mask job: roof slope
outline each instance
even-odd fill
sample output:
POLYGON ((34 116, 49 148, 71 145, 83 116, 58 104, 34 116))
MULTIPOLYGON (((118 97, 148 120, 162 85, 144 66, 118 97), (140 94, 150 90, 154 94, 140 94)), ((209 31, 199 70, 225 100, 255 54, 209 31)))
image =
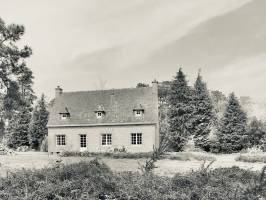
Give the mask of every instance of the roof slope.
POLYGON ((71 92, 62 93, 60 97, 56 98, 53 105, 50 109, 50 114, 49 119, 48 126, 65 125, 83 125, 98 124, 123 123, 158 123, 158 96, 157 87, 151 87, 135 88, 121 89, 105 90, 93 91, 71 92), (144 116, 140 117, 135 117, 133 112, 134 108, 139 107, 140 104, 144 110, 144 116), (105 114, 102 119, 97 119, 95 112, 100 106, 104 108, 105 114), (62 120, 59 114, 63 109, 64 111, 66 107, 70 114, 70 118, 62 120))

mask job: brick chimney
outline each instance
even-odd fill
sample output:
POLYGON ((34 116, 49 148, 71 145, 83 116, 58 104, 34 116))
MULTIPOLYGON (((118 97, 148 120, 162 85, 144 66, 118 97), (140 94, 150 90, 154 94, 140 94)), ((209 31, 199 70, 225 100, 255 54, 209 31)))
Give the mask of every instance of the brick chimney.
POLYGON ((55 89, 55 98, 56 98, 60 97, 63 92, 63 89, 59 87, 61 86, 57 86, 55 89))

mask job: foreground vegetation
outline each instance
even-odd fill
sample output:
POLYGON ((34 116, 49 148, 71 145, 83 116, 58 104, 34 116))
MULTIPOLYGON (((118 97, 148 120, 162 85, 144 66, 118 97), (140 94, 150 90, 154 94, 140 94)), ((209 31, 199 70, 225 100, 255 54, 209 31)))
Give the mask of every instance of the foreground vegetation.
POLYGON ((249 162, 253 163, 258 162, 266 163, 266 154, 250 154, 246 153, 248 154, 240 154, 237 158, 236 156, 236 161, 249 162))
POLYGON ((61 164, 55 164, 52 168, 48 168, 40 170, 24 170, 14 173, 9 173, 7 177, 0 179, 0 199, 10 199, 14 200, 23 199, 31 200, 42 199, 100 199, 135 200, 139 199, 144 200, 158 199, 162 200, 187 199, 213 199, 217 200, 238 199, 262 199, 266 198, 266 180, 264 175, 265 169, 260 173, 244 170, 237 167, 227 168, 222 168, 211 170, 207 167, 203 167, 199 170, 185 175, 177 174, 172 178, 162 177, 157 176, 152 173, 126 172, 118 173, 113 172, 104 164, 96 160, 87 163, 83 162, 76 164, 65 165, 61 164))

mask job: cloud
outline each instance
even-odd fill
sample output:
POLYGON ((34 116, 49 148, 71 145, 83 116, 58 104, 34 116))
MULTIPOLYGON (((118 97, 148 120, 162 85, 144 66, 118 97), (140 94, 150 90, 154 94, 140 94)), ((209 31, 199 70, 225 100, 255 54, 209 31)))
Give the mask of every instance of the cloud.
MULTIPOLYGON (((1 5, 0 9, 1 17, 9 22, 23 23, 26 27, 25 42, 33 47, 34 53, 28 63, 34 72, 37 93, 43 92, 53 97, 53 88, 60 83, 67 88, 72 90, 89 89, 92 82, 97 81, 99 75, 108 80, 110 87, 131 86, 137 81, 149 80, 155 77, 166 79, 173 74, 174 69, 168 66, 180 64, 173 58, 178 56, 173 53, 171 58, 166 56, 156 60, 154 51, 167 50, 166 46, 184 37, 201 24, 217 16, 222 15, 236 9, 251 1, 249 0, 199 0, 195 1, 179 0, 160 1, 154 0, 136 0, 132 1, 116 0, 71 0, 67 1, 59 0, 52 0, 42 1, 30 0, 26 2, 18 0, 10 1, 0 0, 1 5), (158 61, 157 65, 151 61, 158 61), (167 61, 162 64, 163 59, 167 61)), ((189 58, 191 52, 183 52, 183 57, 189 58)), ((208 54, 204 59, 209 60, 208 54)))

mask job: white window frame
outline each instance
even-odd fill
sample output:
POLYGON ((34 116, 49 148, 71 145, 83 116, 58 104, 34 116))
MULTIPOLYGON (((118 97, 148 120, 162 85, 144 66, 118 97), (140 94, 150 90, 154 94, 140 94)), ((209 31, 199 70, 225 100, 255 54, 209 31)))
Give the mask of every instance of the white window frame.
POLYGON ((56 145, 59 146, 65 146, 66 144, 66 135, 62 134, 58 134, 60 135, 56 135, 56 145))
POLYGON ((140 133, 131 133, 131 145, 142 145, 143 143, 143 139, 142 135, 144 134, 140 133))
POLYGON ((143 116, 143 110, 135 110, 135 115, 136 117, 140 117, 143 116))
POLYGON ((106 134, 102 134, 101 137, 101 145, 104 146, 111 146, 112 144, 112 134, 110 133, 104 133, 106 134))
POLYGON ((85 134, 80 134, 80 148, 87 148, 87 135, 85 134))
POLYGON ((100 119, 103 117, 103 112, 96 112, 96 116, 99 120, 100 119))
POLYGON ((63 114, 59 114, 61 115, 61 119, 65 120, 66 119, 70 117, 71 116, 67 113, 61 113, 63 114))

